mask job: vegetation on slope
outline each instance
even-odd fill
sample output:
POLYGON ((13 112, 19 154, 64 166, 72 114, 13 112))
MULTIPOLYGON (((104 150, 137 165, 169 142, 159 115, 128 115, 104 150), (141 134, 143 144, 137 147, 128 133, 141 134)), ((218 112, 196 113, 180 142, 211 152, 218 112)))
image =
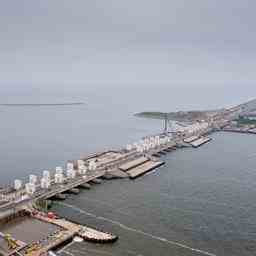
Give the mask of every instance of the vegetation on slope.
POLYGON ((256 124, 256 120, 251 120, 245 117, 240 116, 236 121, 238 122, 238 125, 255 125, 256 124))

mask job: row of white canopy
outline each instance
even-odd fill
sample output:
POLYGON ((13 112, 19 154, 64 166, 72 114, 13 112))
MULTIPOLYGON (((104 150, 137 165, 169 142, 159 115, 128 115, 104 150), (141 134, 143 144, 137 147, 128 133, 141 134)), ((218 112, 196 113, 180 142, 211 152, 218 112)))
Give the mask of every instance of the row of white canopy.
MULTIPOLYGON (((39 181, 37 176, 33 174, 29 175, 29 182, 25 184, 25 190, 27 194, 34 194, 36 190, 36 189, 39 185, 42 189, 48 189, 51 185, 52 184, 59 184, 63 183, 67 179, 71 179, 75 178, 78 174, 82 175, 86 175, 87 169, 91 171, 96 170, 97 166, 96 162, 93 160, 89 161, 86 165, 84 160, 77 160, 77 170, 74 169, 74 164, 73 162, 69 162, 67 163, 65 173, 62 167, 56 167, 55 170, 53 177, 51 175, 50 171, 46 170, 43 171, 42 176, 39 181)), ((14 182, 14 188, 17 192, 18 191, 23 188, 23 183, 21 179, 16 179, 14 182)))

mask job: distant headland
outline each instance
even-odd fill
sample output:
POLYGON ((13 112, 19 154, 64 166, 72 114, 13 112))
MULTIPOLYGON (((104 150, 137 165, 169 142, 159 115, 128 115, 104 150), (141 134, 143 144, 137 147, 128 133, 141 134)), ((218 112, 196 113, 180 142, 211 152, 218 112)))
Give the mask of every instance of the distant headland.
POLYGON ((24 107, 29 106, 27 107, 34 106, 70 106, 79 105, 83 105, 86 103, 82 102, 64 102, 62 103, 0 103, 0 106, 13 107, 24 107))

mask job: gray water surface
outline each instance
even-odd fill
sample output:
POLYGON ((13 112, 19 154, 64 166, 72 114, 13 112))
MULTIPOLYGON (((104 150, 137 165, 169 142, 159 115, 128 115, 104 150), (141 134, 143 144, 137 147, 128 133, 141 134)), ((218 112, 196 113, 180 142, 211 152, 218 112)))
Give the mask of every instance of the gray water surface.
MULTIPOLYGON (((214 140, 198 149, 179 150, 164 157, 167 165, 134 181, 126 180, 106 181, 100 185, 94 185, 90 191, 85 191, 77 196, 69 196, 64 205, 56 205, 54 210, 82 223, 111 232, 119 236, 119 241, 113 245, 75 244, 69 249, 73 255, 147 255, 167 256, 172 255, 233 255, 256 255, 255 240, 256 222, 255 218, 256 172, 256 136, 222 133, 213 135, 214 140)), ((30 173, 40 174, 44 169, 51 169, 64 164, 69 159, 77 159, 82 155, 111 148, 117 148, 149 134, 159 132, 163 125, 157 121, 138 119, 133 116, 134 112, 153 110, 167 111, 214 108, 231 104, 237 104, 248 99, 247 94, 253 95, 254 88, 242 86, 243 90, 231 92, 230 87, 216 87, 212 90, 200 88, 200 98, 195 86, 185 91, 181 88, 162 87, 148 88, 109 88, 98 90, 92 88, 82 91, 56 92, 25 92, 0 94, 0 102, 7 103, 84 102, 86 105, 74 106, 28 107, 0 107, 0 160, 1 184, 11 183, 15 178, 21 178, 26 182, 30 173)))
POLYGON ((115 233, 120 237, 119 241, 113 245, 75 244, 66 250, 77 255, 103 255, 224 255, 255 255, 256 250, 255 239, 256 223, 255 217, 256 171, 256 153, 255 146, 256 136, 223 133, 213 135, 214 140, 198 149, 186 149, 173 152, 163 158, 166 162, 165 166, 134 181, 124 180, 106 181, 102 184, 93 186, 92 190, 83 192, 77 196, 71 196, 63 203, 55 205, 54 210, 72 219, 91 226, 115 233))

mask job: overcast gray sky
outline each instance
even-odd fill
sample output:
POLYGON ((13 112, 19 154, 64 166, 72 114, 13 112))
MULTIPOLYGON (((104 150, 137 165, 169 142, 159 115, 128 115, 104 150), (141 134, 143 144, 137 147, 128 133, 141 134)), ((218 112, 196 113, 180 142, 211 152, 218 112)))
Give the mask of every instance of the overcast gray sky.
POLYGON ((95 0, 91 1, 83 0, 0 0, 0 85, 41 84, 48 85, 59 84, 77 86, 89 84, 147 84, 176 82, 181 84, 196 83, 216 84, 226 82, 254 83, 256 76, 256 48, 255 19, 256 2, 252 0, 141 0, 95 0))

